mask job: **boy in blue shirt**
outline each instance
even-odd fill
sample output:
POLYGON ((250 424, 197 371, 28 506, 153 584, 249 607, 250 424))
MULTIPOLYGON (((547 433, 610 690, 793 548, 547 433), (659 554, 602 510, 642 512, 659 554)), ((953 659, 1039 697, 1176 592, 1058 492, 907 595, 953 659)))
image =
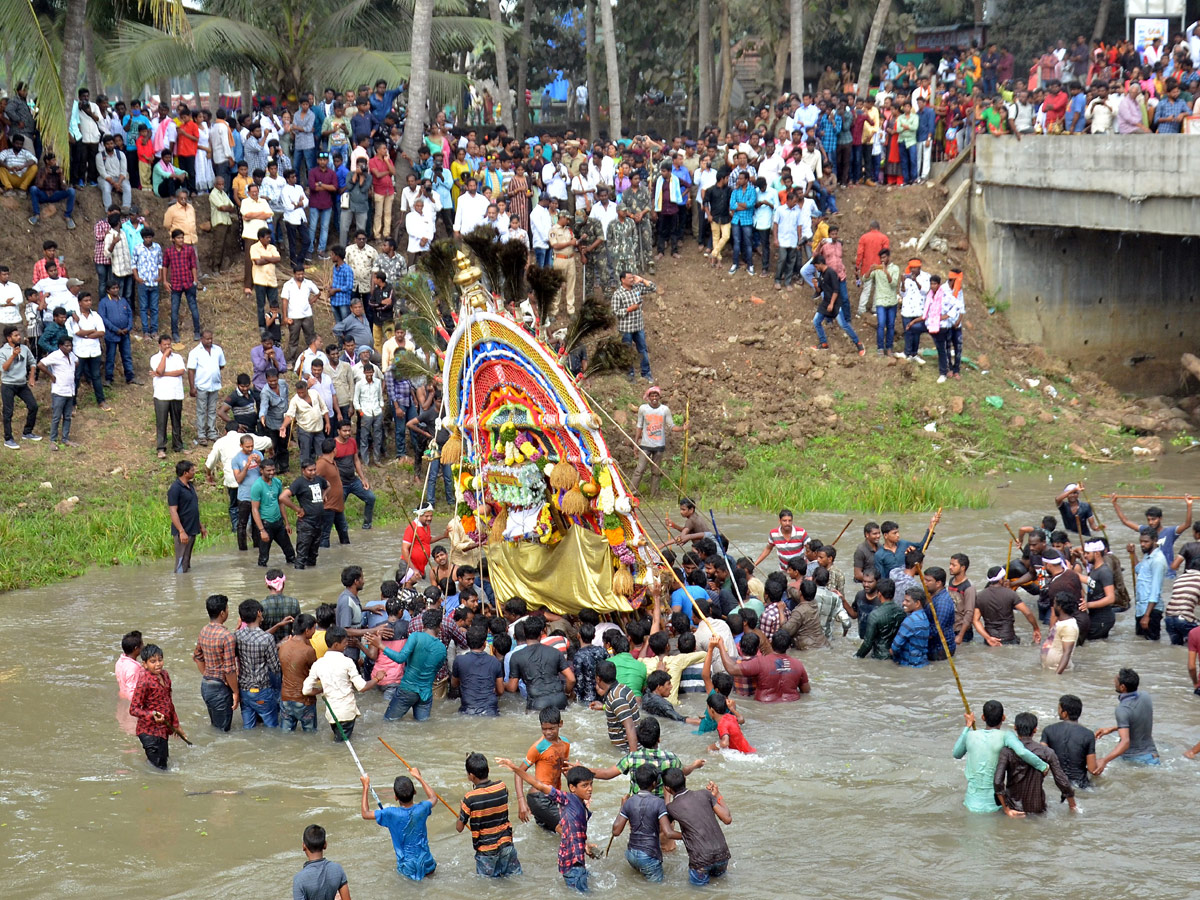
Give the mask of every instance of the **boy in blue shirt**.
POLYGON ((395 807, 381 807, 373 812, 369 805, 370 780, 368 775, 362 775, 361 817, 373 821, 389 830, 396 856, 398 872, 411 880, 420 881, 435 871, 436 865, 428 844, 427 822, 436 796, 417 769, 409 768, 410 777, 400 776, 395 779, 393 786, 394 795, 399 805, 395 807), (421 784, 427 799, 414 804, 415 789, 412 778, 421 784))

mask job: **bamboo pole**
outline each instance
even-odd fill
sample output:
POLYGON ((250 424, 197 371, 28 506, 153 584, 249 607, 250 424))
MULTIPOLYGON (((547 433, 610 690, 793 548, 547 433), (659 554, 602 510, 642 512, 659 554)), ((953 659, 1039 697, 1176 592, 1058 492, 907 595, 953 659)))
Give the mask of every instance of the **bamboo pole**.
POLYGON ((830 546, 836 547, 837 544, 850 526, 854 520, 852 517, 846 524, 838 535, 834 540, 830 546))
MULTIPOLYGON (((972 715, 955 663, 939 620, 927 587, 925 583, 922 567, 918 564, 918 574, 926 599, 928 609, 949 663, 965 710, 968 715, 972 715)), ((972 725, 973 731, 976 726, 972 725)))
MULTIPOLYGON (((406 762, 381 736, 377 738, 405 767, 411 770, 413 767, 406 762)), ((441 796, 435 789, 434 795, 451 813, 457 819, 458 815, 441 796)))
POLYGON ((690 430, 690 400, 687 400, 685 407, 684 442, 681 481, 681 495, 686 497, 686 483, 690 430))

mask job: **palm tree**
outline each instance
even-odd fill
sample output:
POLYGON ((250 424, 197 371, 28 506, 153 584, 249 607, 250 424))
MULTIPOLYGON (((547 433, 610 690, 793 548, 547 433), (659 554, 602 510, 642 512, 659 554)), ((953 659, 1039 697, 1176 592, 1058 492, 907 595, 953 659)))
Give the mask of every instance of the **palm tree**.
POLYGON ((595 0, 585 0, 584 10, 585 24, 585 65, 586 83, 588 91, 588 130, 589 140, 594 141, 598 133, 599 105, 599 93, 596 89, 595 64, 595 0))
POLYGON ((141 85, 165 75, 187 75, 214 66, 226 72, 255 71, 260 85, 278 90, 283 96, 299 96, 320 84, 356 85, 382 79, 395 85, 411 78, 407 107, 420 118, 431 93, 436 100, 455 99, 461 86, 461 77, 428 69, 431 53, 447 54, 493 40, 495 32, 489 20, 463 16, 434 16, 434 7, 461 9, 458 0, 280 0, 269 4, 254 0, 209 0, 208 13, 189 15, 190 31, 187 42, 161 30, 129 22, 121 23, 115 44, 105 59, 109 69, 123 79, 141 85))
POLYGON ((790 64, 791 90, 795 93, 803 93, 804 85, 804 0, 790 0, 790 26, 791 60, 790 64))
POLYGON ((516 130, 515 135, 518 140, 524 140, 530 124, 530 115, 526 101, 526 95, 528 84, 528 77, 532 19, 534 13, 533 9, 532 0, 524 0, 521 35, 519 50, 519 59, 516 111, 516 130))
POLYGON ((698 17, 698 58, 699 80, 699 101, 698 120, 702 128, 711 122, 713 113, 713 53, 712 24, 710 0, 699 0, 698 17))
POLYGON ((733 76, 732 55, 732 43, 729 5, 731 0, 721 0, 720 5, 721 78, 721 87, 718 105, 718 112, 717 116, 718 124, 722 132, 728 131, 729 123, 733 76))
POLYGON ((514 133, 514 122, 512 114, 511 94, 508 76, 508 66, 505 30, 502 19, 499 0, 488 0, 489 15, 494 29, 493 44, 495 55, 497 74, 497 83, 499 96, 497 100, 500 105, 502 120, 510 135, 514 133))
POLYGON ((599 4, 602 22, 608 89, 609 115, 609 129, 610 139, 615 141, 621 137, 622 119, 620 83, 620 71, 618 66, 616 38, 613 23, 612 4, 611 0, 599 0, 599 4))
POLYGON ((430 47, 433 27, 433 9, 435 0, 415 0, 411 34, 411 45, 414 49, 410 61, 410 76, 406 124, 402 140, 402 147, 409 159, 415 160, 423 138, 424 127, 428 119, 428 111, 430 47))
POLYGON ((879 0, 871 25, 860 66, 857 87, 857 95, 866 98, 869 92, 871 73, 886 20, 890 10, 891 0, 879 0))
MULTIPOLYGON (((37 103, 37 120, 44 146, 56 150, 66 172, 70 160, 67 152, 69 112, 78 86, 81 63, 85 58, 85 41, 88 0, 67 0, 63 17, 62 51, 60 55, 52 44, 47 25, 51 20, 40 17, 41 5, 32 0, 11 0, 3 6, 5 27, 0 35, 0 51, 9 65, 11 72, 27 73, 31 92, 37 103)), ((137 4, 137 8, 168 33, 181 34, 187 29, 181 0, 146 0, 137 4)), ((126 11, 130 4, 114 2, 114 13, 126 11)))

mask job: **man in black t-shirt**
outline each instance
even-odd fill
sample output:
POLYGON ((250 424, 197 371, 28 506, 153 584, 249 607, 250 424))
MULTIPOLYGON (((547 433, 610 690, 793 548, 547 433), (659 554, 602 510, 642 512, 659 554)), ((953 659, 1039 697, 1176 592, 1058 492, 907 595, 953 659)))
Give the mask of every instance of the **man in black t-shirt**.
POLYGON ((452 687, 458 689, 461 699, 460 713, 472 715, 499 716, 498 697, 503 691, 503 667, 500 660, 484 651, 487 640, 487 630, 481 626, 474 626, 467 631, 467 653, 458 653, 455 657, 452 669, 452 687))
POLYGON ((1111 568, 1105 563, 1105 546, 1103 541, 1096 540, 1084 543, 1084 549, 1089 567, 1085 589, 1086 595, 1080 608, 1088 612, 1090 619, 1087 640, 1106 639, 1116 620, 1114 602, 1116 598, 1115 581, 1111 568))
POLYGON ((567 693, 573 690, 575 679, 564 654, 550 646, 540 643, 545 624, 541 616, 531 616, 524 621, 527 648, 511 659, 509 673, 510 677, 506 686, 508 692, 517 692, 519 681, 525 681, 527 696, 527 710, 539 710, 551 706, 564 709, 568 702, 567 693))
POLYGON ((1043 729, 1043 740, 1057 755, 1064 771, 1072 784, 1078 787, 1090 787, 1089 773, 1096 765, 1095 735, 1092 730, 1079 724, 1078 720, 1082 711, 1082 701, 1073 695, 1064 695, 1059 699, 1058 712, 1060 721, 1043 729))
POLYGON ((198 498, 193 483, 195 472, 195 464, 188 460, 181 460, 176 465, 176 479, 168 489, 167 499, 171 521, 171 528, 175 549, 175 574, 188 573, 190 567, 190 560, 197 534, 207 538, 207 531, 200 519, 198 498))
POLYGON ((324 498, 329 482, 317 474, 315 461, 307 460, 302 464, 301 474, 279 497, 280 505, 293 498, 299 503, 301 511, 298 515, 297 530, 296 561, 293 567, 299 570, 316 565, 321 533, 321 523, 324 510, 324 498))
POLYGON ((237 423, 239 433, 255 433, 258 420, 258 412, 260 404, 260 392, 254 388, 249 375, 242 373, 237 376, 236 388, 218 408, 218 417, 227 422, 231 420, 237 423))

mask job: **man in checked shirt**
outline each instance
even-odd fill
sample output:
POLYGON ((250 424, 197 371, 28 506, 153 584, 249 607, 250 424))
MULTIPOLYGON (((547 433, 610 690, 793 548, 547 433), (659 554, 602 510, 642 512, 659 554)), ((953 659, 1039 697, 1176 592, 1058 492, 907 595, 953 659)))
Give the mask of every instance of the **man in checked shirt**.
POLYGON ((234 710, 239 706, 236 644, 234 636, 224 625, 228 617, 228 597, 216 594, 207 597, 206 606, 210 620, 200 633, 192 656, 202 676, 201 694, 209 713, 212 726, 224 732, 230 732, 234 710))
POLYGON ((274 638, 260 628, 264 609, 258 600, 248 599, 239 604, 239 617, 245 626, 235 633, 236 652, 238 667, 238 683, 244 729, 254 729, 260 719, 265 727, 278 727, 279 691, 275 684, 281 681, 281 668, 274 638))
MULTIPOLYGON (((653 282, 626 270, 620 273, 620 287, 613 292, 610 302, 623 343, 632 343, 640 354, 641 375, 648 382, 652 382, 650 359, 646 345, 644 320, 642 308, 642 298, 644 294, 653 293, 658 290, 653 282)), ((631 366, 628 375, 630 381, 635 380, 635 372, 631 366)))

